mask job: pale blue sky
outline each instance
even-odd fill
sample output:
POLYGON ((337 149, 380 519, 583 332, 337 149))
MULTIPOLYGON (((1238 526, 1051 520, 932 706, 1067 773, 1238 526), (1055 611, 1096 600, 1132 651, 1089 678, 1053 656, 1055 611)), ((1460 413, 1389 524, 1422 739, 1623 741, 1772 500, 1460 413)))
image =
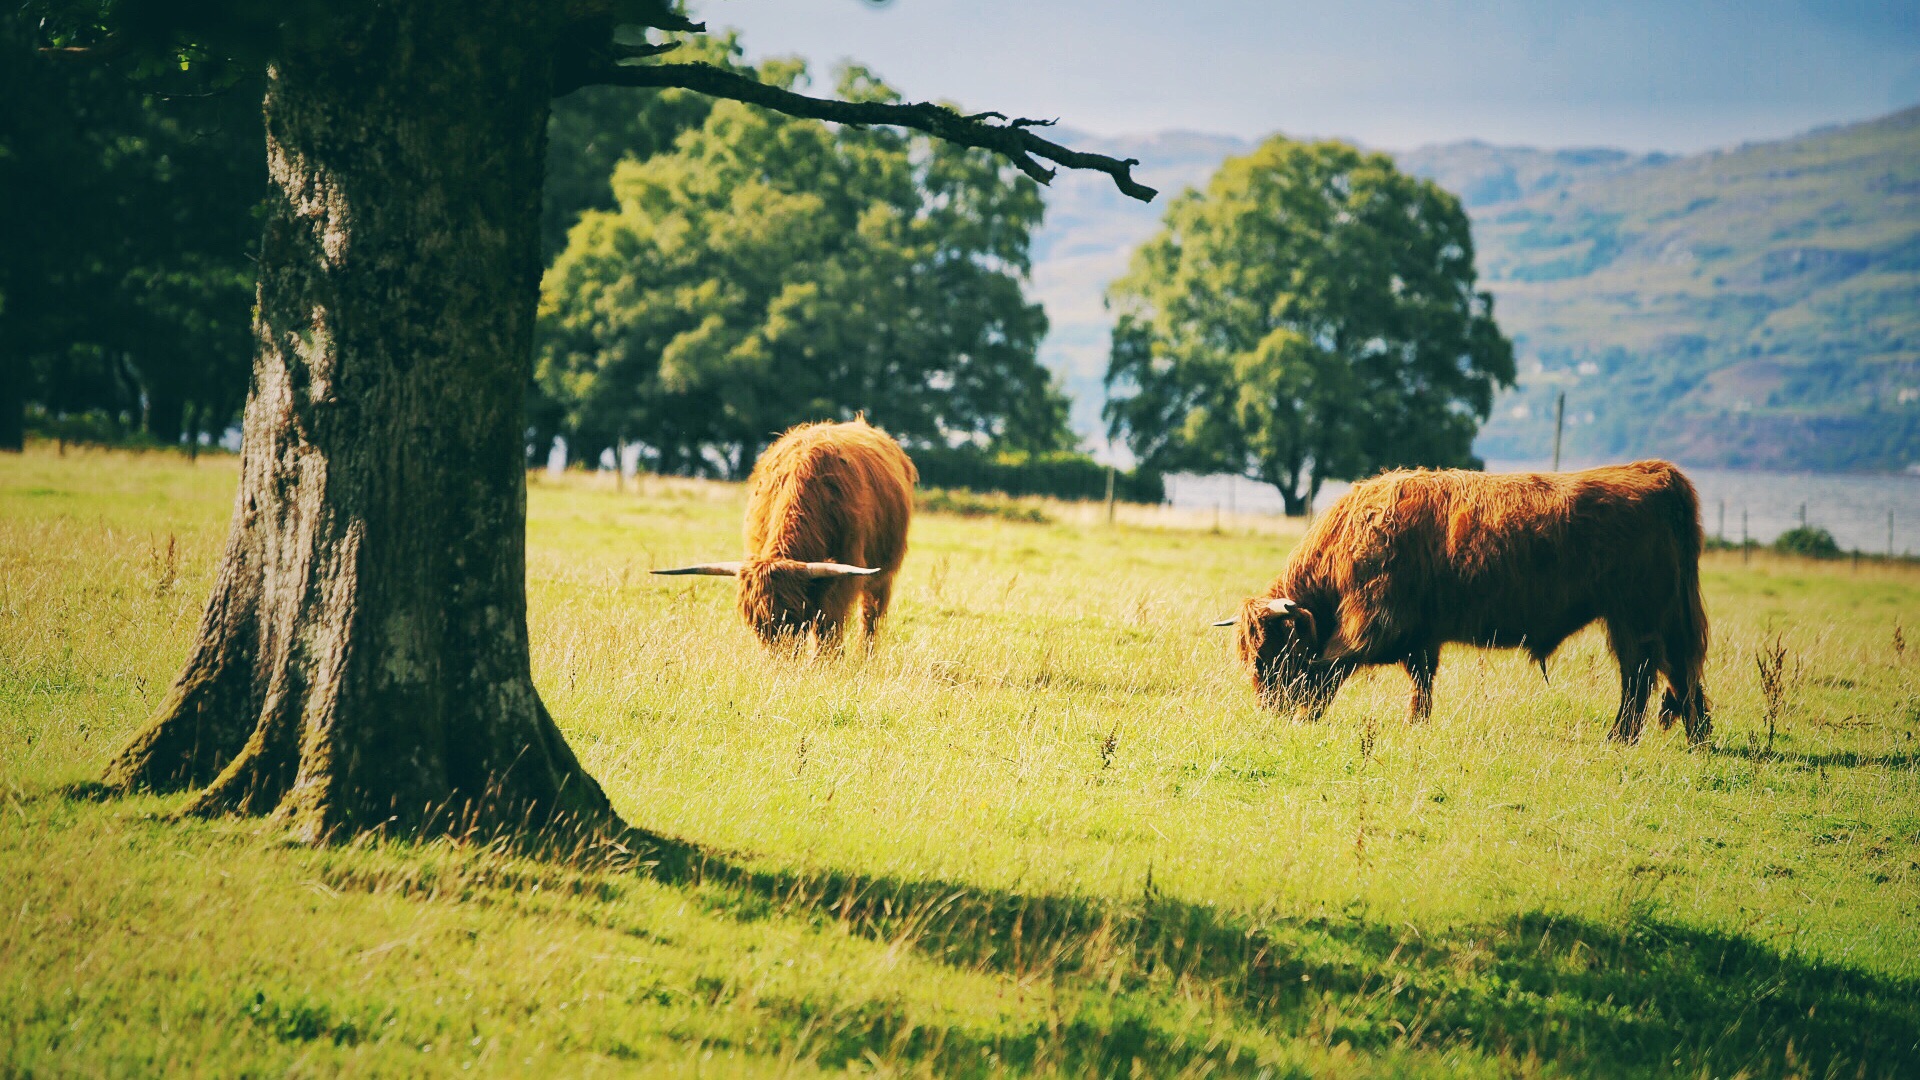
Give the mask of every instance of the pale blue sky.
POLYGON ((1920 0, 1749 0, 1743 3, 1636 0, 1622 3, 1434 2, 1247 0, 900 0, 877 9, 861 0, 692 0, 693 13, 715 27, 740 27, 750 56, 797 53, 824 67, 849 56, 867 63, 910 96, 952 99, 967 107, 1059 118, 1063 124, 1106 135, 1184 128, 1254 137, 1270 132, 1347 137, 1390 150, 1466 138, 1547 146, 1604 145, 1683 152, 1787 135, 1824 123, 1861 119, 1920 102, 1920 0))

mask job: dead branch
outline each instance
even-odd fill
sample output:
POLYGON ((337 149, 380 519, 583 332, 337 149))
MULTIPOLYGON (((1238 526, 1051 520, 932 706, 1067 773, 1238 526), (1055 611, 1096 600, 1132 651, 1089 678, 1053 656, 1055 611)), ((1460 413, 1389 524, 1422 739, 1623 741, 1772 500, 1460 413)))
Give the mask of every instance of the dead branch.
POLYGON ((580 84, 687 89, 721 98, 737 100, 791 116, 857 126, 891 126, 920 131, 955 144, 989 150, 1008 159, 1026 175, 1045 185, 1058 173, 1040 162, 1046 161, 1065 168, 1108 173, 1122 193, 1142 201, 1151 201, 1158 192, 1134 180, 1130 171, 1139 161, 1077 151, 1036 135, 1032 128, 1050 126, 1054 121, 1012 118, 993 112, 964 115, 946 106, 930 103, 855 102, 809 97, 706 63, 635 65, 606 63, 579 76, 580 84))

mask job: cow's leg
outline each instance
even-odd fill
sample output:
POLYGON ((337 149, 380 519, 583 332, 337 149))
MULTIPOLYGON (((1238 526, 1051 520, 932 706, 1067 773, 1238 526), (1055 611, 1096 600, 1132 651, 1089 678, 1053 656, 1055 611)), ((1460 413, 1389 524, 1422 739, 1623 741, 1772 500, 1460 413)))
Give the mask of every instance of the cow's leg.
POLYGON ((1661 675, 1667 676, 1667 694, 1661 695, 1661 726, 1668 729, 1676 720, 1686 728, 1686 740, 1695 746, 1702 746, 1713 733, 1713 722, 1707 708, 1707 689, 1701 682, 1707 660, 1707 635, 1694 619, 1705 619, 1705 613, 1683 611, 1669 620, 1663 639, 1667 647, 1661 661, 1661 675))
POLYGON ((1612 647, 1619 665, 1621 688, 1620 702, 1610 737, 1631 744, 1639 738, 1657 671, 1656 659, 1648 645, 1639 635, 1610 624, 1609 631, 1612 647))
POLYGON ((1403 662, 1403 666, 1413 684, 1408 711, 1408 723, 1421 723, 1429 719, 1432 709, 1432 691, 1439 661, 1439 648, 1417 650, 1409 654, 1403 662))
POLYGON ((889 608, 894 576, 892 571, 885 571, 866 580, 863 596, 863 620, 865 632, 869 642, 875 636, 880 620, 884 618, 889 608))
POLYGON ((1699 650, 1688 633, 1669 633, 1661 671, 1668 684, 1661 701, 1659 716, 1663 728, 1670 728, 1675 720, 1680 720, 1691 744, 1697 745, 1705 743, 1712 731, 1706 695, 1700 677, 1704 658, 1694 655, 1699 650))

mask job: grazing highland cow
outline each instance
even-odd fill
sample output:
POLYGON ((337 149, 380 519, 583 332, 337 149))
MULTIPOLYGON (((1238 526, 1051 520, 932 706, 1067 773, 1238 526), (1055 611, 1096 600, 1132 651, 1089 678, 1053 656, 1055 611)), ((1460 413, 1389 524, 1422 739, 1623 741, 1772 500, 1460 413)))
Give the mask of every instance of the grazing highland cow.
POLYGON ((748 556, 745 560, 703 564, 652 573, 733 576, 738 580, 738 611, 765 642, 796 641, 811 631, 820 645, 837 646, 856 599, 862 602, 865 631, 870 639, 888 608, 894 577, 903 562, 917 472, 908 457, 892 438, 859 419, 849 423, 815 423, 790 429, 760 456, 750 478, 744 534, 748 556))
POLYGON ((1215 625, 1239 624, 1238 651, 1265 703, 1319 718, 1347 676, 1361 665, 1402 664, 1413 682, 1409 719, 1428 717, 1441 646, 1447 642, 1525 649, 1541 667, 1565 639, 1595 620, 1604 621, 1620 671, 1621 697, 1611 736, 1629 742, 1638 738, 1657 673, 1668 682, 1659 717, 1665 726, 1680 718, 1691 743, 1703 743, 1711 733, 1702 671, 1709 633, 1697 575, 1703 540, 1696 493, 1679 469, 1664 461, 1649 461, 1577 472, 1493 475, 1464 471, 1396 471, 1358 484, 1319 518, 1263 595, 1246 601, 1239 616, 1215 625))

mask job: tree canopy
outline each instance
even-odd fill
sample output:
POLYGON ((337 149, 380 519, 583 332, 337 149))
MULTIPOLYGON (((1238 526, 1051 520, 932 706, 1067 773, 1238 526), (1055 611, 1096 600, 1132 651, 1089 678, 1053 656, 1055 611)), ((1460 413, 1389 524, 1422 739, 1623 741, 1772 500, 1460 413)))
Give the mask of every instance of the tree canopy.
MULTIPOLYGON (((573 451, 595 456, 622 435, 640 442, 655 469, 740 475, 775 433, 804 420, 865 414, 905 442, 938 445, 971 435, 1014 449, 1050 450, 1066 442, 1065 403, 1036 357, 1047 319, 1021 291, 1029 266, 1029 236, 1044 210, 1035 184, 991 155, 887 129, 834 127, 723 101, 668 153, 621 163, 611 180, 618 210, 586 212, 545 280, 536 374, 542 392, 564 410, 562 429, 573 451)), ((897 101, 897 95, 867 70, 848 66, 839 77, 838 93, 851 101, 897 101)), ((763 78, 790 86, 805 70, 791 62, 762 72, 763 78)))
POLYGON ((1477 290, 1469 222, 1457 199, 1434 184, 1398 172, 1389 158, 1335 142, 1304 143, 1278 137, 1223 165, 1203 192, 1189 191, 1169 206, 1163 231, 1136 251, 1130 270, 1109 291, 1116 317, 1107 376, 1109 430, 1151 468, 1238 474, 1277 486, 1291 514, 1303 511, 1325 480, 1356 478, 1399 465, 1478 466, 1470 445, 1498 387, 1513 384, 1513 350, 1494 322, 1491 295, 1477 290))
POLYGON ((0 19, 0 234, 8 238, 0 270, 0 380, 8 392, 0 395, 2 441, 16 446, 23 403, 34 402, 53 413, 95 415, 120 433, 142 431, 163 442, 227 428, 246 393, 254 267, 266 181, 258 105, 243 86, 212 97, 168 98, 104 68, 40 55, 21 21, 0 19))

